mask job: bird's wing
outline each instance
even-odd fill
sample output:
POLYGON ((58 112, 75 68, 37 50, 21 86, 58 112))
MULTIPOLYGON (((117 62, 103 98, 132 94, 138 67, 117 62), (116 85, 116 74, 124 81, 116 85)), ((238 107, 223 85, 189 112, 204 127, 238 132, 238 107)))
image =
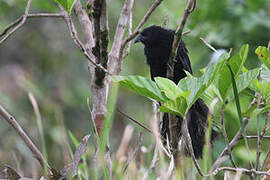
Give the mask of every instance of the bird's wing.
POLYGON ((186 48, 184 43, 182 42, 181 42, 178 47, 176 59, 175 59, 176 61, 174 69, 174 82, 177 83, 183 78, 186 77, 186 73, 183 70, 183 69, 187 71, 192 74, 191 64, 188 56, 188 52, 186 48))

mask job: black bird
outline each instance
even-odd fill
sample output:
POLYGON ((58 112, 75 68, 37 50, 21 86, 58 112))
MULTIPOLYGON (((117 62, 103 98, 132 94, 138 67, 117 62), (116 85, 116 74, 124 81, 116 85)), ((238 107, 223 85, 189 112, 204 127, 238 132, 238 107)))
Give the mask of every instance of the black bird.
MULTIPOLYGON (((162 28, 162 27, 153 25, 143 30, 136 39, 134 43, 140 42, 144 44, 144 54, 146 55, 147 63, 150 67, 151 77, 153 81, 155 77, 166 77, 169 57, 171 50, 174 37, 175 31, 162 28)), ((192 140, 192 144, 194 152, 196 158, 201 158, 203 150, 205 131, 206 131, 207 123, 208 108, 205 104, 202 99, 198 99, 193 105, 188 112, 186 117, 188 124, 188 129, 192 140)), ((188 56, 188 52, 183 41, 181 41, 178 47, 175 62, 173 81, 177 84, 182 78, 186 77, 185 70, 192 74, 191 64, 188 56)), ((164 113, 161 131, 161 135, 166 139, 166 138, 169 133, 169 127, 168 114, 164 113)), ((182 117, 178 116, 179 136, 179 141, 182 134, 182 117)))

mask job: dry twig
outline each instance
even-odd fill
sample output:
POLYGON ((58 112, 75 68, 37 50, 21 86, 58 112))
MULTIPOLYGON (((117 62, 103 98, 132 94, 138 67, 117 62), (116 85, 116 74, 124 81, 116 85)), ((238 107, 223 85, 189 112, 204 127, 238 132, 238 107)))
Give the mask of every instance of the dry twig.
POLYGON ((18 123, 15 118, 8 113, 3 106, 0 105, 0 114, 14 129, 20 136, 24 142, 33 154, 34 156, 39 162, 42 167, 46 166, 48 168, 50 176, 51 175, 53 175, 52 169, 46 161, 42 154, 39 150, 26 133, 18 123))
POLYGON ((6 33, 6 34, 0 41, 0 45, 16 31, 24 24, 27 18, 29 12, 30 6, 32 2, 32 0, 28 0, 27 3, 24 14, 22 17, 23 18, 19 21, 17 20, 16 19, 15 23, 11 25, 9 27, 15 26, 13 25, 17 23, 16 22, 17 21, 19 22, 11 31, 6 33))
POLYGON ((266 118, 265 116, 265 121, 264 126, 260 134, 258 130, 257 145, 257 149, 256 158, 255 169, 258 170, 259 168, 259 163, 261 152, 262 139, 263 139, 266 132, 268 128, 269 120, 269 112, 268 110, 265 114, 266 118))
POLYGON ((229 141, 226 130, 225 125, 224 114, 225 106, 223 103, 221 111, 221 119, 222 131, 226 144, 228 150, 229 158, 232 164, 236 169, 237 167, 234 161, 232 156, 232 152, 231 150, 229 141))
POLYGON ((118 58, 118 59, 122 59, 123 55, 123 51, 127 43, 136 37, 139 33, 142 27, 146 22, 149 18, 150 16, 154 11, 161 3, 164 0, 156 0, 149 9, 144 16, 137 27, 135 29, 133 33, 131 34, 126 38, 124 40, 121 44, 120 48, 120 52, 118 58))

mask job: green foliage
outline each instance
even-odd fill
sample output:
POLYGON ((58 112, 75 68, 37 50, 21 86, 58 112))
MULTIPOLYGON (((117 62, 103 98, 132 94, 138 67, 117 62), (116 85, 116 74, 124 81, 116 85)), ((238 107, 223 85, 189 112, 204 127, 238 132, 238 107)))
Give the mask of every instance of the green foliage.
POLYGON ((60 4, 61 4, 61 5, 67 12, 71 13, 71 11, 76 1, 77 0, 54 0, 57 2, 60 4))
MULTIPOLYGON (((227 66, 225 66, 221 71, 218 77, 217 84, 216 86, 218 87, 219 93, 223 101, 225 101, 227 97, 229 91, 232 87, 231 74, 227 66)), ((232 71, 235 77, 237 77, 238 74, 243 66, 244 63, 247 57, 248 51, 248 45, 243 45, 239 53, 228 60, 228 63, 232 69, 232 71)))
POLYGON ((164 102, 168 99, 166 97, 158 87, 155 82, 154 83, 151 79, 139 76, 113 76, 112 79, 115 82, 119 82, 121 86, 125 87, 132 90, 141 95, 145 97, 146 97, 158 100, 159 101, 164 102))
POLYGON ((266 47, 260 46, 255 50, 256 55, 257 54, 259 59, 266 65, 269 70, 270 68, 270 52, 266 47))

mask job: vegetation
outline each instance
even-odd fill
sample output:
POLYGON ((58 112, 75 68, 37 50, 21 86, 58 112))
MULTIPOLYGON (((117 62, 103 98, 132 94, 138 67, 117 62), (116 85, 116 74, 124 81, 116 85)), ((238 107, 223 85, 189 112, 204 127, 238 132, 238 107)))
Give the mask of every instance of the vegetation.
POLYGON ((92 4, 85 0, 77 1, 71 0, 39 1, 1 0, 0 5, 0 78, 0 163, 1 169, 0 178, 20 179, 20 177, 62 179, 208 179, 238 178, 263 179, 269 174, 270 157, 268 122, 270 94, 270 52, 269 48, 270 26, 270 3, 265 0, 235 0, 217 1, 211 0, 197 1, 195 9, 187 19, 182 38, 187 44, 194 74, 187 77, 176 84, 166 78, 156 78, 154 83, 149 77, 149 69, 146 64, 142 46, 125 41, 127 37, 134 38, 141 28, 154 24, 176 29, 187 2, 183 1, 134 1, 133 13, 125 19, 123 29, 119 28, 118 18, 124 17, 125 13, 120 13, 123 6, 131 11, 133 0, 107 2, 109 24, 103 23, 104 13, 100 5, 105 2, 94 0, 92 4), (186 156, 183 151, 179 164, 175 164, 169 148, 162 145, 158 132, 161 112, 167 112, 184 116, 189 108, 201 96, 210 109, 206 142, 203 159, 196 160, 186 156), (94 27, 100 31, 85 30, 80 17, 80 12, 86 12, 94 27), (211 146, 209 142, 211 125, 221 134, 211 146), (153 3, 157 5, 150 17, 141 25, 142 18, 153 3), (28 145, 27 137, 35 143, 28 145), (11 28, 7 28, 11 22, 16 22, 11 28), (108 86, 108 96, 103 96, 108 86), (117 40, 125 45, 120 47, 117 40), (95 47, 93 55, 90 47, 95 47), (25 133, 19 130, 20 125, 25 133), (162 102, 161 107, 156 101, 162 102))

